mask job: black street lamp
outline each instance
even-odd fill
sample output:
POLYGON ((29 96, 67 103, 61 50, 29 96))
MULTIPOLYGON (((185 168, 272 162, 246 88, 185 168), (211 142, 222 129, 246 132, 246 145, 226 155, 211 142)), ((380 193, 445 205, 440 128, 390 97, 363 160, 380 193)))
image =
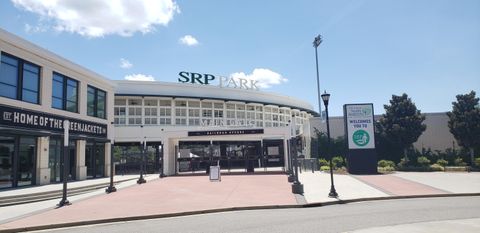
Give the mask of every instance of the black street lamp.
POLYGON ((293 156, 294 173, 295 179, 292 185, 292 193, 297 194, 302 194, 304 193, 304 189, 303 184, 300 183, 298 175, 298 162, 297 139, 298 141, 296 130, 296 124, 295 115, 292 115, 292 121, 293 133, 291 136, 290 142, 291 142, 290 148, 291 148, 293 153, 290 155, 293 156))
POLYGON ((327 141, 327 145, 328 149, 327 149, 330 159, 330 168, 331 184, 331 188, 329 193, 328 196, 332 198, 337 198, 338 196, 334 186, 333 171, 332 155, 330 150, 331 146, 330 132, 329 125, 328 105, 330 94, 326 93, 326 90, 321 96, 325 106, 326 115, 327 135, 328 139, 327 141))
POLYGON ((64 143, 63 154, 61 158, 61 161, 63 173, 63 187, 62 198, 57 206, 60 207, 72 204, 68 201, 67 196, 67 183, 68 179, 67 168, 67 164, 70 164, 69 161, 68 157, 69 153, 68 154, 69 144, 69 130, 70 124, 69 120, 64 120, 63 124, 64 132, 64 137, 63 141, 64 143))
MULTIPOLYGON (((141 155, 140 172, 140 176, 138 180, 137 179, 137 184, 141 184, 146 183, 146 181, 143 177, 144 169, 144 159, 146 151, 146 137, 144 137, 143 143, 140 144, 141 148, 141 155)), ((143 133, 143 124, 141 127, 143 133)))
POLYGON ((110 182, 109 187, 106 188, 105 192, 108 193, 116 192, 117 191, 116 187, 115 187, 113 182, 114 170, 114 141, 113 138, 111 143, 110 160, 110 182))
POLYGON ((160 158, 159 158, 161 162, 160 165, 159 178, 161 178, 165 177, 164 170, 164 158, 163 149, 163 145, 159 145, 158 147, 157 145, 157 148, 160 154, 161 154, 160 158), (161 147, 161 151, 160 149, 161 147))
POLYGON ((292 124, 291 120, 289 120, 287 126, 289 126, 290 132, 290 133, 287 145, 287 161, 288 165, 287 168, 288 182, 290 183, 294 182, 295 178, 293 171, 292 158, 292 144, 291 146, 292 138, 292 129, 291 124, 292 124))
POLYGON ((316 69, 317 85, 317 89, 318 101, 320 117, 322 118, 321 103, 320 89, 319 78, 318 60, 318 57, 317 48, 322 42, 322 37, 323 36, 319 35, 314 39, 313 43, 313 47, 315 47, 316 65, 316 69))

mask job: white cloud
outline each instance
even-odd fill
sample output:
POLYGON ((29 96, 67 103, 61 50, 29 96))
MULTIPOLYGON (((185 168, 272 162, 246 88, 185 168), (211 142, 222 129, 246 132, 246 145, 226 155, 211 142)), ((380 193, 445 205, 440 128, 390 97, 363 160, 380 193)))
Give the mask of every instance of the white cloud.
POLYGON ((121 58, 120 61, 121 65, 120 63, 120 67, 124 69, 128 69, 134 66, 133 65, 132 63, 131 63, 127 60, 123 58, 121 58))
POLYGON ((237 78, 241 78, 250 80, 254 80, 258 81, 258 82, 257 86, 261 88, 269 88, 273 85, 278 85, 287 82, 288 80, 281 75, 271 70, 262 68, 255 68, 251 74, 246 74, 242 72, 239 72, 231 74, 230 77, 237 78))
POLYGON ((154 77, 150 75, 138 74, 134 74, 125 76, 126 81, 127 80, 134 81, 155 81, 155 79, 154 77))
POLYGON ((40 32, 45 32, 47 29, 48 28, 43 25, 40 25, 40 24, 36 26, 33 26, 27 23, 26 23, 24 27, 26 33, 30 34, 40 32))
POLYGON ((179 41, 182 44, 189 46, 194 46, 199 44, 198 40, 192 36, 190 35, 185 35, 185 36, 180 38, 179 41))
POLYGON ((130 36, 137 32, 148 33, 154 30, 155 25, 162 25, 166 26, 172 20, 175 13, 180 13, 178 5, 172 0, 112 0, 108 1, 88 0, 12 0, 15 7, 39 14, 41 22, 47 19, 53 21, 55 30, 77 33, 83 36, 90 37, 101 37, 106 35, 115 34, 123 36, 130 36))

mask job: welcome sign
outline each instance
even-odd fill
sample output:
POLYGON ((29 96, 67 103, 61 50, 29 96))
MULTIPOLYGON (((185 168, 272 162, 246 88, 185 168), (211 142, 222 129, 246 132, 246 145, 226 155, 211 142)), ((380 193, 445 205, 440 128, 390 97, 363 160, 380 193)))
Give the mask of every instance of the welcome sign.
POLYGON ((374 129, 373 104, 349 104, 345 105, 345 109, 346 127, 348 139, 348 149, 375 149, 374 129))

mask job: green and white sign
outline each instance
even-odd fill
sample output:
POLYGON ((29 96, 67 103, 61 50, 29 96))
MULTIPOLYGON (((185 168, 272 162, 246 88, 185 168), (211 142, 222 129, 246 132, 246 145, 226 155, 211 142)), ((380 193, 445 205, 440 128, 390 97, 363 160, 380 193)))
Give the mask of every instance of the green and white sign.
POLYGON ((345 106, 345 112, 348 140, 348 145, 349 149, 375 149, 374 130, 373 104, 350 104, 345 106))

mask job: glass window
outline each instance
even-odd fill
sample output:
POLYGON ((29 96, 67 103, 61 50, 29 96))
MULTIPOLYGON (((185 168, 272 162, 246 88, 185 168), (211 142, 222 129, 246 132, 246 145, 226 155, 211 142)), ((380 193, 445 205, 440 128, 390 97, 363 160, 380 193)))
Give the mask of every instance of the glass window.
POLYGON ((214 117, 219 118, 223 118, 223 110, 214 110, 214 117))
POLYGON ((1 55, 0 78, 0 96, 24 101, 37 104, 39 103, 39 95, 40 73, 40 67, 31 63, 25 61, 21 59, 2 53, 1 55), (20 83, 22 87, 19 87, 20 83))
POLYGON ((160 100, 160 106, 166 106, 170 107, 171 105, 171 100, 160 100))
POLYGON ((52 107, 54 108, 66 110, 72 112, 78 112, 78 81, 74 80, 63 75, 57 73, 53 73, 52 88, 52 107))
POLYGON ((126 100, 124 99, 115 99, 114 104, 115 105, 122 105, 122 106, 126 105, 126 100))
POLYGON ((202 102, 202 108, 212 108, 212 102, 202 102))
POLYGON ((189 117, 200 117, 200 110, 198 109, 189 109, 189 117))
POLYGON ((189 107, 193 107, 197 108, 200 107, 200 102, 198 101, 189 101, 188 103, 189 107))
POLYGON ((157 106, 157 100, 144 100, 144 105, 147 106, 157 106))
POLYGON ((176 114, 174 115, 178 116, 181 116, 186 117, 186 109, 177 109, 175 110, 176 114))
POLYGON ((106 92, 97 88, 90 86, 88 86, 87 91, 87 115, 102 118, 106 118, 106 92))
POLYGON ((209 110, 205 109, 203 110, 202 111, 202 116, 205 117, 212 117, 212 110, 209 110))
POLYGON ((214 103, 214 108, 217 109, 223 109, 224 105, 223 103, 214 103))
POLYGON ((87 96, 87 115, 92 116, 96 115, 95 114, 95 89, 91 87, 88 87, 87 96))
POLYGON ((229 103, 228 102, 226 108, 229 109, 235 109, 235 104, 229 103))
POLYGON ((184 101, 179 100, 175 101, 175 106, 180 107, 186 107, 187 105, 187 101, 184 101))
POLYGON ((129 105, 133 106, 138 105, 142 105, 142 100, 140 99, 129 99, 128 102, 129 105))

